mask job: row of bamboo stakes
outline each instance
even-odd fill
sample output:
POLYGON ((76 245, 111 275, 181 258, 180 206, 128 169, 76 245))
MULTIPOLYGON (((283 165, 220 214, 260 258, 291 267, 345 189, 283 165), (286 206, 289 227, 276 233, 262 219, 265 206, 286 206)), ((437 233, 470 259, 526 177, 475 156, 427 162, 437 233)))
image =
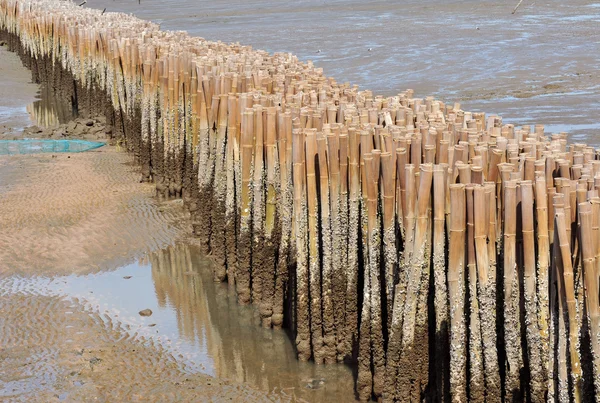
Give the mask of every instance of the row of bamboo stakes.
POLYGON ((140 120, 141 132, 124 130, 125 138, 164 195, 183 196, 195 219, 195 232, 216 261, 214 279, 229 282, 237 291, 239 303, 257 306, 263 326, 278 328, 287 323, 294 331, 298 359, 324 363, 357 361, 356 394, 361 400, 408 401, 592 401, 600 391, 600 330, 598 274, 600 267, 600 152, 583 144, 568 144, 565 133, 547 135, 542 125, 515 127, 497 116, 468 112, 433 98, 414 98, 412 89, 388 98, 324 77, 323 71, 288 54, 271 54, 245 46, 208 41, 179 32, 162 31, 154 24, 126 15, 79 8, 70 2, 51 0, 0 0, 0 30, 18 39, 21 52, 54 68, 69 71, 79 85, 110 100, 116 114, 140 120))

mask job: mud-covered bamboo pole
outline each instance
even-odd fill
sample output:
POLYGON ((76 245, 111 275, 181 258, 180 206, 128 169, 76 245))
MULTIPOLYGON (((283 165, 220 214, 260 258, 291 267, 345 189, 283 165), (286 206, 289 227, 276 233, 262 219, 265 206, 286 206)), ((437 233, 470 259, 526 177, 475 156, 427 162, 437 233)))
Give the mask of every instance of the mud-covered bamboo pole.
POLYGON ((392 309, 393 305, 395 278, 395 274, 397 262, 396 234, 395 221, 396 196, 395 175, 396 168, 392 160, 392 154, 388 152, 381 153, 382 193, 382 202, 383 234, 382 238, 383 242, 383 265, 385 276, 384 282, 385 286, 384 290, 385 294, 388 320, 386 324, 387 329, 391 328, 392 309))
POLYGON ((520 397, 520 372, 522 365, 520 330, 520 307, 519 274, 517 268, 516 243, 517 229, 517 181, 507 181, 504 187, 504 239, 503 243, 504 263, 504 335, 507 365, 505 387, 505 395, 509 400, 520 397))
POLYGON ((521 210, 523 241, 523 250, 524 300, 527 346, 527 354, 529 361, 529 365, 531 376, 530 382, 531 398, 533 402, 543 402, 545 398, 546 381, 545 376, 545 369, 542 364, 543 351, 539 325, 538 324, 538 305, 536 287, 537 283, 536 278, 536 267, 534 221, 534 214, 533 210, 534 198, 533 187, 531 181, 525 180, 520 183, 521 195, 521 210))
MULTIPOLYGON (((490 264, 492 260, 488 246, 488 242, 493 243, 489 238, 491 233, 495 238, 495 231, 487 232, 486 222, 489 226, 489 220, 485 220, 491 211, 495 213, 495 209, 490 209, 487 204, 488 196, 487 189, 482 186, 475 186, 473 198, 474 222, 474 236, 477 272, 477 290, 479 302, 480 321, 486 397, 486 401, 493 402, 501 402, 501 386, 496 345, 497 341, 496 328, 496 274, 494 265, 490 264)), ((495 254, 495 248, 493 248, 491 253, 495 254)))
POLYGON ((444 402, 449 400, 449 381, 448 376, 449 369, 448 365, 450 360, 449 355, 449 304, 446 270, 446 233, 445 229, 446 177, 444 166, 435 165, 433 175, 433 262, 435 319, 436 326, 435 343, 435 358, 437 362, 436 369, 436 393, 438 400, 444 402))
MULTIPOLYGON (((371 278, 370 273, 371 267, 369 263, 370 251, 368 242, 371 241, 369 227, 365 229, 367 231, 366 242, 363 236, 363 250, 366 256, 364 270, 363 300, 361 312, 358 345, 358 371, 357 386, 358 396, 360 400, 365 401, 371 398, 373 391, 373 376, 372 361, 373 357, 371 343, 371 339, 372 331, 371 326, 372 322, 371 317, 371 278)), ((377 217, 375 189, 375 179, 373 176, 373 157, 371 153, 363 153, 362 158, 365 171, 364 176, 365 180, 362 183, 366 184, 366 192, 362 195, 366 202, 364 211, 367 216, 367 225, 371 228, 376 227, 377 217), (372 199, 368 199, 371 192, 372 199)))
POLYGON ((236 97, 230 96, 228 100, 227 145, 226 143, 226 188, 225 211, 225 224, 226 243, 225 247, 227 255, 227 277, 229 285, 234 286, 237 267, 237 252, 238 244, 237 239, 238 235, 239 207, 237 200, 239 196, 237 183, 241 180, 239 173, 239 152, 238 129, 237 117, 238 115, 238 103, 236 97))
POLYGON ((252 225, 252 267, 251 280, 252 302, 255 304, 261 304, 263 297, 263 284, 266 275, 265 258, 265 179, 265 129, 264 125, 265 111, 261 104, 254 104, 254 158, 252 192, 253 192, 252 225))
POLYGON ((468 184, 466 188, 467 218, 467 270, 468 284, 469 324, 467 333, 469 357, 469 401, 479 402, 485 400, 484 393, 484 379, 483 348, 481 332, 480 309, 480 298, 478 294, 478 280, 475 248, 474 217, 474 185, 468 184))
POLYGON ((318 201, 315 158, 317 154, 316 129, 306 129, 306 175, 308 218, 309 273, 310 305, 310 323, 312 352, 314 361, 319 364, 324 362, 323 339, 322 303, 321 284, 321 255, 319 248, 318 209, 318 201))
POLYGON ((218 110, 216 122, 217 130, 216 134, 214 179, 213 190, 213 200, 214 204, 212 208, 211 217, 212 228, 211 233, 211 246, 212 255, 215 261, 213 268, 214 276, 214 281, 221 282, 225 279, 227 266, 226 250, 223 246, 226 244, 225 221, 225 204, 227 197, 227 173, 226 164, 228 109, 228 94, 221 94, 218 98, 218 110))
POLYGON ((401 361, 401 365, 405 363, 410 369, 401 371, 399 375, 398 386, 403 400, 411 399, 416 400, 423 393, 428 377, 428 350, 427 346, 428 334, 428 314, 427 305, 429 282, 429 252, 431 248, 431 225, 430 212, 431 188, 433 176, 433 164, 420 164, 420 177, 417 195, 413 254, 407 274, 408 281, 404 313, 401 361))
POLYGON ((278 176, 280 171, 279 158, 277 143, 276 121, 277 117, 275 107, 268 107, 266 113, 266 145, 265 149, 266 165, 266 179, 265 183, 266 189, 265 211, 264 234, 264 254, 263 263, 264 267, 263 278, 259 280, 262 284, 263 297, 259 309, 262 320, 262 326, 268 328, 272 326, 273 305, 273 301, 275 290, 276 274, 277 276, 276 263, 277 246, 279 242, 279 229, 278 222, 279 218, 277 214, 278 200, 280 193, 280 180, 278 176))
POLYGON ((330 191, 332 211, 333 243, 333 265, 332 269, 334 298, 333 299, 334 321, 336 340, 336 358, 338 362, 343 361, 343 341, 345 333, 345 307, 347 280, 345 271, 347 270, 348 242, 347 234, 348 230, 348 187, 347 183, 348 169, 348 134, 339 134, 333 133, 327 136, 328 150, 331 171, 330 191))
POLYGON ((336 252, 333 249, 333 240, 331 214, 329 170, 327 155, 327 140, 325 136, 321 135, 317 140, 317 149, 319 165, 319 180, 320 230, 322 254, 322 285, 321 289, 322 297, 323 331, 323 359, 325 363, 330 364, 336 362, 336 339, 334 323, 334 308, 333 303, 334 299, 333 286, 333 256, 336 252))
POLYGON ((253 158, 254 148, 254 111, 248 107, 243 113, 242 117, 241 146, 241 192, 240 229, 238 241, 238 270, 236 274, 236 288, 238 296, 238 302, 243 305, 251 303, 251 295, 250 286, 252 266, 252 215, 253 211, 252 172, 254 164, 253 158))
POLYGON ((280 241, 278 255, 273 306, 272 324, 274 328, 279 328, 283 327, 285 295, 285 291, 289 281, 289 271, 292 229, 293 215, 293 187, 292 168, 293 162, 292 147, 292 126, 291 113, 288 111, 284 113, 279 111, 278 118, 278 151, 280 188, 279 205, 277 214, 280 216, 280 241))
POLYGON ((552 269, 550 280, 551 288, 550 301, 551 323, 550 329, 551 363, 550 367, 552 371, 549 375, 550 384, 549 391, 550 396, 560 401, 569 401, 569 385, 567 366, 567 340, 565 315, 566 309, 563 305, 564 298, 560 297, 564 289, 562 278, 563 264, 558 238, 556 222, 556 212, 564 213, 564 196, 561 194, 556 194, 553 198, 554 234, 553 250, 552 269))
POLYGON ((548 229, 548 200, 545 176, 542 171, 535 179, 535 201, 537 233, 537 274, 536 278, 537 282, 537 300, 538 306, 537 310, 538 322, 540 330, 540 338, 542 354, 542 362, 544 366, 545 377, 548 379, 549 369, 549 291, 549 280, 550 248, 548 229))
POLYGON ((346 301, 346 324, 344 334, 343 350, 342 354, 346 357, 351 357, 353 348, 358 341, 358 294, 357 296, 359 261, 359 249, 360 203, 359 199, 361 194, 360 183, 359 146, 359 136, 357 131, 351 128, 348 133, 349 159, 348 171, 349 193, 348 218, 348 259, 347 278, 346 301))
POLYGON ((400 194, 406 198, 405 209, 407 216, 403 221, 405 226, 404 250, 398 260, 398 280, 395 286, 394 293, 394 300, 392 314, 392 323, 389 333, 389 337, 386 361, 386 380, 384 390, 384 395, 385 399, 400 399, 400 389, 397 381, 400 369, 403 338, 406 292, 408 281, 407 275, 411 256, 408 249, 412 250, 413 234, 414 232, 416 195, 415 182, 414 165, 410 164, 405 164, 403 173, 405 190, 400 194), (407 231, 410 226, 411 230, 407 231))
POLYGON ((563 310, 564 320, 568 333, 563 336, 567 339, 568 353, 570 360, 570 375, 572 384, 573 396, 574 401, 578 402, 582 401, 583 395, 583 382, 581 378, 581 364, 579 348, 579 339, 580 331, 577 320, 578 310, 576 300, 571 253, 567 230, 566 231, 567 223, 571 220, 566 218, 566 208, 556 208, 555 213, 556 229, 557 233, 562 263, 562 272, 559 272, 559 303, 563 310))
POLYGON ((308 219, 306 187, 305 144, 304 133, 298 128, 293 134, 293 175, 295 234, 296 264, 297 297, 296 308, 296 346, 299 360, 306 361, 311 357, 310 323, 309 278, 308 266, 309 262, 308 239, 308 219))
POLYGON ((467 384, 466 361, 467 356, 466 321, 464 309, 465 305, 465 260, 466 232, 466 199, 465 184, 451 184, 449 188, 451 209, 450 216, 449 250, 448 273, 448 286, 450 309, 450 390, 452 402, 467 402, 467 384))

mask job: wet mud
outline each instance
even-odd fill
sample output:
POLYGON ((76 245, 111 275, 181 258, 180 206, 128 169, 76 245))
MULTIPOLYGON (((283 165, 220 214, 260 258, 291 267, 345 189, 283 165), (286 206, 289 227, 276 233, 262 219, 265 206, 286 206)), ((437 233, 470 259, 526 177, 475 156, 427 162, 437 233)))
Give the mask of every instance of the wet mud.
POLYGON ((321 401, 325 400, 348 401, 353 399, 351 369, 340 366, 318 366, 298 361, 291 341, 286 332, 260 329, 261 318, 254 309, 238 305, 235 290, 226 285, 213 283, 213 262, 202 254, 198 245, 181 243, 146 255, 138 261, 113 270, 92 274, 26 278, 11 276, 0 280, 3 291, 0 306, 10 316, 3 319, 2 340, 14 343, 10 349, 2 352, 7 359, 0 366, 3 371, 16 367, 27 358, 45 367, 19 370, 0 387, 1 392, 18 400, 32 399, 55 401, 57 396, 66 396, 69 402, 94 398, 157 401, 193 401, 218 398, 248 401, 321 401), (34 371, 34 376, 47 378, 34 381, 26 376, 26 371, 34 371), (144 318, 137 313, 143 308, 153 314, 144 318), (106 387, 120 377, 120 388, 106 387), (49 333, 44 330, 50 323, 57 328, 49 333), (128 366, 137 370, 124 370, 128 366))

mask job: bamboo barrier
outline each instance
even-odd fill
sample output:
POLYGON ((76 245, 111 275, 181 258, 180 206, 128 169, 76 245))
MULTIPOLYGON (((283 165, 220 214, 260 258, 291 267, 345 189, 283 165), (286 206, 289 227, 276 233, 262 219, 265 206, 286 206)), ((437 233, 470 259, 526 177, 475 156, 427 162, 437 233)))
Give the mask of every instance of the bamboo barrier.
POLYGON ((356 391, 360 400, 407 401, 594 401, 600 392, 600 313, 598 283, 600 264, 600 151, 582 144, 568 144, 566 133, 546 134, 542 125, 515 127, 497 116, 473 113, 430 97, 417 99, 411 89, 387 98, 326 77, 322 70, 287 53, 271 54, 242 45, 208 41, 179 32, 161 31, 157 25, 131 16, 76 7, 73 3, 54 0, 0 0, 0 38, 21 57, 36 82, 44 82, 84 116, 103 115, 113 128, 112 136, 123 142, 140 163, 143 181, 154 181, 159 197, 182 197, 192 216, 194 232, 214 261, 214 278, 236 289, 239 304, 255 304, 262 327, 291 328, 299 360, 327 364, 342 362, 358 364, 356 391))

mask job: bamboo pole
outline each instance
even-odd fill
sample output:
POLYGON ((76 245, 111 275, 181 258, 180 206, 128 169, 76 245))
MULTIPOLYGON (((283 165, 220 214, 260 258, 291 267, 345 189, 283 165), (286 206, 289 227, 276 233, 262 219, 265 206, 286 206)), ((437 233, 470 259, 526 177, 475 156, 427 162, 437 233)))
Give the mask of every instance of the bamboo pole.
POLYGON ((383 230, 383 250, 385 281, 385 294, 388 320, 386 324, 388 331, 391 329, 393 301, 394 297, 395 274, 397 262, 396 235, 395 221, 396 195, 396 189, 395 178, 396 168, 392 160, 392 155, 389 151, 381 154, 381 168, 382 178, 383 230))
MULTIPOLYGON (((370 399, 373 392, 373 380, 372 361, 371 338, 371 281, 369 260, 369 247, 368 243, 370 231, 366 228, 367 236, 363 236, 363 250, 366 256, 366 262, 364 269, 363 302, 361 312, 358 346, 358 371, 357 386, 358 396, 361 401, 365 401, 370 399)), ((362 158, 365 170, 363 183, 367 190, 363 194, 363 199, 367 199, 365 205, 364 211, 367 215, 366 220, 368 225, 373 229, 376 224, 376 201, 368 199, 370 193, 375 193, 374 186, 374 179, 371 171, 373 158, 371 153, 363 153, 362 158), (367 177, 366 169, 368 168, 371 176, 367 177), (367 210, 370 205, 371 209, 367 210)))
POLYGON ((449 393, 448 365, 450 360, 449 353, 449 309, 448 304, 449 300, 446 273, 446 233, 445 229, 446 181, 446 173, 442 165, 434 165, 433 180, 433 267, 435 290, 435 307, 436 341, 435 358, 438 363, 436 367, 436 391, 439 401, 445 402, 449 400, 449 393))
POLYGON ((315 163, 315 158, 317 153, 316 134, 316 129, 306 129, 306 173, 307 195, 308 219, 308 230, 309 236, 308 241, 309 253, 310 319, 312 352, 315 363, 320 364, 324 362, 322 302, 321 287, 321 255, 319 249, 318 212, 317 185, 315 163))
MULTIPOLYGON (((553 348, 551 355, 551 361, 549 377, 549 396, 560 401, 567 401, 569 398, 568 385, 566 328, 562 304, 559 300, 559 296, 564 288, 560 279, 562 276, 562 259, 558 240, 557 227, 554 225, 554 231, 557 242, 553 242, 552 269, 550 279, 551 290, 550 299, 551 324, 550 329, 550 344, 553 348)), ((561 193, 553 196, 553 212, 560 210, 564 215, 564 197, 561 193)), ((553 213, 554 220, 556 222, 556 214, 553 213)))
POLYGON ((520 330, 520 297, 516 250, 517 208, 517 186, 516 181, 507 181, 504 187, 504 240, 503 244, 504 262, 504 335, 507 365, 506 376, 505 397, 509 400, 520 397, 520 372, 522 365, 520 330))
POLYGON ((214 247, 211 247, 212 255, 215 261, 214 270, 214 281, 221 282, 225 279, 227 267, 226 251, 224 247, 226 241, 225 224, 225 201, 227 197, 227 181, 226 158, 227 134, 228 98, 228 94, 220 94, 218 102, 217 133, 216 137, 214 171, 214 184, 212 185, 213 195, 213 205, 211 219, 212 226, 211 237, 211 245, 218 245, 214 247))
POLYGON ((308 239, 308 218, 306 188, 305 143, 304 133, 298 129, 293 134, 293 177, 295 233, 297 294, 296 311, 296 346, 299 360, 306 361, 311 357, 309 287, 309 271, 308 266, 309 262, 308 239))
POLYGON ((334 322, 333 267, 333 256, 335 252, 333 249, 333 240, 331 214, 329 170, 327 154, 327 140, 325 136, 321 135, 317 140, 317 147, 320 179, 319 183, 320 209, 320 231, 322 254, 322 267, 321 271, 322 283, 321 291, 322 295, 323 317, 323 354, 325 363, 334 363, 336 360, 336 339, 334 322))
POLYGON ((350 129, 348 134, 349 138, 349 154, 348 179, 349 183, 348 234, 348 261, 347 280, 346 303, 346 320, 345 339, 343 351, 343 356, 351 356, 354 344, 358 338, 358 297, 357 293, 358 281, 359 259, 359 246, 360 204, 359 200, 361 192, 360 185, 359 144, 359 139, 358 134, 355 129, 350 129))
POLYGON ((252 208, 253 194, 251 191, 253 185, 252 176, 252 171, 254 163, 254 111, 248 107, 244 112, 242 116, 241 149, 241 199, 240 228, 238 248, 238 272, 236 276, 236 288, 238 295, 238 302, 243 305, 249 304, 251 300, 250 283, 252 263, 252 208))
POLYGON ((490 209, 486 204, 489 198, 489 190, 481 186, 475 186, 473 198, 474 222, 474 236, 477 272, 477 289, 479 300, 481 334, 483 349, 483 361, 485 376, 486 401, 497 402, 501 401, 501 386, 496 345, 497 341, 496 328, 496 280, 495 265, 491 263, 496 259, 490 256, 490 249, 495 255, 495 248, 488 248, 487 242, 493 243, 489 238, 491 234, 495 239, 495 231, 486 232, 486 218, 491 212, 495 213, 495 208, 490 209))
POLYGON ((428 339, 427 310, 427 304, 429 277, 429 252, 431 247, 430 210, 430 202, 433 168, 433 164, 420 164, 420 178, 417 196, 417 203, 416 210, 417 216, 415 224, 413 254, 408 271, 408 280, 405 304, 403 325, 401 363, 411 364, 410 370, 400 372, 398 381, 402 399, 417 399, 423 392, 428 376, 428 354, 422 350, 427 350, 426 346, 418 345, 428 339))
POLYGON ((544 355, 538 322, 538 306, 536 284, 537 286, 536 271, 535 240, 534 227, 534 215, 533 210, 534 198, 533 187, 531 181, 527 180, 521 182, 520 186, 521 192, 521 210, 523 239, 524 271, 524 300, 527 346, 527 354, 529 361, 529 365, 531 376, 530 385, 532 402, 543 402, 545 399, 546 382, 542 358, 544 355))
POLYGON ((334 323, 336 339, 336 360, 339 362, 343 361, 343 344, 345 321, 345 305, 347 280, 345 271, 348 263, 348 243, 347 239, 348 225, 348 187, 347 183, 348 167, 348 138, 346 133, 339 134, 335 132, 340 128, 335 128, 333 133, 328 136, 328 153, 331 168, 330 193, 332 201, 333 249, 333 280, 334 300, 333 304, 334 314, 334 323))
POLYGON ((597 243, 598 241, 597 234, 593 234, 593 223, 594 219, 592 209, 592 205, 588 203, 579 203, 579 216, 581 224, 582 256, 584 271, 585 291, 585 299, 587 318, 594 357, 593 358, 593 381, 596 391, 600 390, 600 318, 599 309, 600 311, 598 276, 598 265, 597 256, 594 249, 598 249, 597 243))
POLYGON ((578 346, 580 331, 577 320, 578 308, 576 302, 571 254, 567 231, 566 208, 557 208, 555 214, 556 226, 562 263, 562 272, 559 272, 558 280, 561 285, 559 292, 559 302, 563 309, 564 320, 569 336, 565 335, 569 349, 570 367, 571 377, 573 385, 573 398, 576 402, 580 402, 583 397, 580 355, 578 346))
POLYGON ((277 209, 279 203, 278 199, 280 194, 280 178, 278 177, 280 170, 277 141, 276 122, 277 116, 275 107, 268 107, 266 113, 266 144, 265 148, 266 168, 266 179, 265 183, 266 191, 265 203, 264 242, 264 257, 263 262, 264 268, 262 281, 263 298, 259 308, 263 327, 270 328, 272 324, 273 307, 277 269, 276 256, 280 239, 277 209))
POLYGON ((474 217, 474 188, 471 183, 466 186, 467 222, 467 264, 469 312, 469 326, 467 330, 468 347, 469 355, 469 401, 484 401, 484 376, 481 327, 479 303, 480 303, 480 298, 477 291, 478 287, 476 257, 475 250, 474 217))
MULTIPOLYGON (((236 183, 240 181, 238 158, 235 157, 239 152, 239 145, 237 140, 238 130, 237 118, 238 114, 238 103, 236 97, 229 95, 228 102, 228 113, 226 155, 226 188, 225 211, 225 226, 226 240, 227 262, 227 278, 230 286, 234 286, 238 261, 237 263, 238 234, 237 234, 239 215, 238 213, 239 207, 237 200, 239 196, 236 183)), ((198 154, 194 151, 194 155, 198 154)))
POLYGON ((263 294, 263 284, 265 280, 267 268, 265 264, 266 257, 265 244, 265 190, 265 145, 266 135, 264 122, 265 124, 266 113, 261 104, 254 104, 254 140, 253 177, 252 189, 253 193, 252 226, 252 259, 251 282, 252 302, 255 304, 262 304, 263 294))
POLYGON ((548 224, 548 200, 545 176, 543 172, 536 177, 535 184, 535 199, 536 213, 537 235, 537 246, 538 250, 537 259, 537 300, 538 304, 537 313, 540 330, 543 369, 545 372, 546 379, 548 379, 549 369, 549 329, 548 325, 549 305, 549 269, 550 249, 548 224))
POLYGON ((278 139, 280 190, 279 204, 278 208, 280 217, 280 235, 279 254, 277 264, 277 269, 273 307, 272 324, 274 328, 278 329, 283 326, 284 314, 284 308, 286 289, 290 280, 289 277, 289 258, 292 240, 293 204, 293 193, 292 168, 293 162, 292 147, 292 125, 291 114, 288 110, 284 113, 279 110, 278 139))
POLYGON ((467 402, 466 347, 467 343, 466 334, 466 325, 464 309, 465 303, 465 256, 466 234, 466 205, 465 186, 461 184, 451 184, 449 188, 451 208, 450 219, 448 277, 448 285, 450 308, 450 390, 452 402, 467 402))

